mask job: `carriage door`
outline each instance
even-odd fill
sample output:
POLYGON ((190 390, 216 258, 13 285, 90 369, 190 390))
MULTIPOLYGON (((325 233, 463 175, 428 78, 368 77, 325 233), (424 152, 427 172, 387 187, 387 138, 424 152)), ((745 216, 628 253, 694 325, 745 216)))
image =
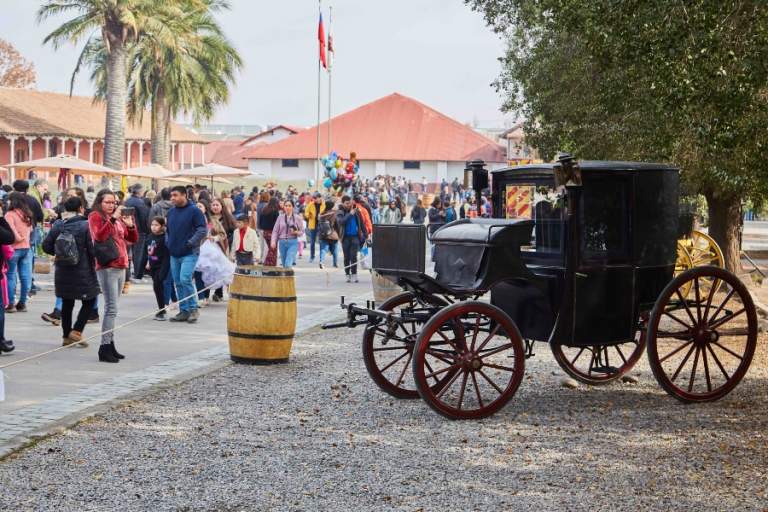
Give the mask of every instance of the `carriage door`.
POLYGON ((573 342, 578 345, 609 343, 631 339, 634 335, 635 270, 631 260, 631 222, 633 206, 633 178, 631 174, 614 171, 607 173, 584 173, 580 217, 580 241, 579 260, 575 277, 573 342))

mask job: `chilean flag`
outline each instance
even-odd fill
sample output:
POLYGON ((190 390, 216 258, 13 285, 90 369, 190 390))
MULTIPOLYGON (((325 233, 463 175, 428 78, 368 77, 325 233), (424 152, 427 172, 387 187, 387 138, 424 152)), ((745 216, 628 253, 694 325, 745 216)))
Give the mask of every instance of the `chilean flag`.
POLYGON ((319 55, 320 61, 325 69, 327 69, 326 48, 325 38, 325 34, 323 22, 322 13, 320 13, 318 31, 319 51, 319 55))

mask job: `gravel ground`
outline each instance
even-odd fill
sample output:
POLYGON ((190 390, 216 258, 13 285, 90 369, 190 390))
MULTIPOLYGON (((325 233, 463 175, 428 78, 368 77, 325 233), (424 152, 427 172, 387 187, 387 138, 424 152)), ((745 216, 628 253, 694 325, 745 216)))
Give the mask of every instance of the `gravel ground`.
POLYGON ((643 357, 637 369, 639 384, 614 384, 607 387, 566 389, 559 385, 562 378, 545 346, 539 344, 536 357, 527 361, 527 377, 514 400, 496 416, 479 422, 450 422, 438 416, 418 401, 396 401, 381 393, 367 377, 359 352, 360 331, 314 332, 299 339, 290 365, 267 367, 232 366, 116 408, 12 456, 0 463, 0 510, 220 510, 552 510, 768 510, 768 443, 768 352, 764 335, 752 370, 734 393, 715 404, 685 406, 666 396, 656 384, 643 357))

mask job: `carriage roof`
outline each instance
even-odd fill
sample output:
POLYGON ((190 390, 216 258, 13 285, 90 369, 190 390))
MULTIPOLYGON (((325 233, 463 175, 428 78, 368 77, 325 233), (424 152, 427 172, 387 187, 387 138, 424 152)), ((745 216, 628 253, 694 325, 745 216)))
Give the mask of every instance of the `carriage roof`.
MULTIPOLYGON (((680 172, 677 168, 666 164, 658 163, 619 161, 599 161, 585 160, 578 162, 579 166, 583 172, 598 171, 615 171, 636 172, 659 171, 680 172)), ((549 175, 553 174, 554 163, 539 163, 508 167, 503 168, 492 171, 493 175, 502 174, 508 174, 512 175, 519 174, 527 174, 549 175)))

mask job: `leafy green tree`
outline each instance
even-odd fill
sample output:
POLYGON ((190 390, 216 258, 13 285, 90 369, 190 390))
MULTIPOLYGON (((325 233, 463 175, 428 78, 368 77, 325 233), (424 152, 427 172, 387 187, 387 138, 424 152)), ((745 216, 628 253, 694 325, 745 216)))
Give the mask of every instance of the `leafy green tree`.
POLYGON ((50 18, 65 14, 75 14, 72 18, 62 24, 44 39, 44 43, 51 43, 56 49, 65 43, 77 44, 85 38, 96 32, 100 36, 105 48, 106 105, 107 109, 106 118, 104 160, 106 166, 116 169, 123 167, 125 152, 125 128, 128 84, 127 77, 127 59, 130 45, 138 40, 145 29, 159 35, 163 31, 157 13, 175 2, 170 0, 159 2, 151 0, 47 0, 43 4, 37 12, 38 22, 42 22, 50 18))
POLYGON ((525 115, 532 143, 539 146, 545 156, 552 156, 557 149, 569 149, 582 158, 614 158, 671 161, 680 167, 688 190, 704 194, 708 203, 711 235, 721 244, 729 270, 740 269, 738 238, 741 202, 748 200, 760 203, 768 191, 768 171, 763 159, 768 112, 768 10, 761 0, 668 2, 661 0, 465 0, 483 14, 487 22, 509 42, 502 73, 496 84, 505 97, 504 108, 525 115))

